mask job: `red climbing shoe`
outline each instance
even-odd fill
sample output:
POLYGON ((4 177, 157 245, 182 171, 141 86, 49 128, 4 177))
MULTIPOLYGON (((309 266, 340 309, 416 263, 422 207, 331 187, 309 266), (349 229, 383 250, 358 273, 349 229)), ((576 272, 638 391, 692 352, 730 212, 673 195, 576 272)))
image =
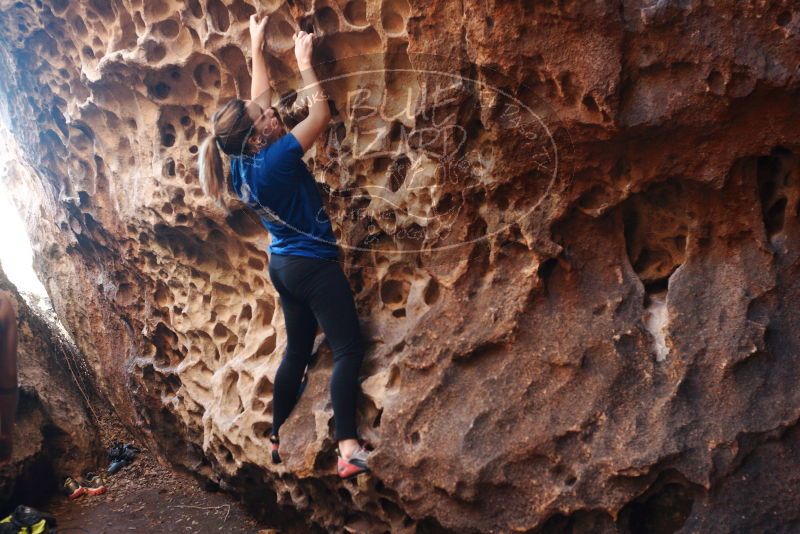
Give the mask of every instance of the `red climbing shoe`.
POLYGON ((86 488, 85 488, 76 481, 69 476, 64 483, 64 487, 67 493, 70 500, 74 500, 86 494, 87 492, 86 488))
POLYGON ((361 444, 352 454, 349 459, 344 459, 337 448, 338 460, 338 464, 337 468, 340 478, 347 479, 354 477, 361 473, 368 472, 367 461, 368 452, 361 444))
POLYGON ((92 496, 105 494, 107 490, 104 479, 101 474, 87 473, 87 477, 78 477, 77 481, 85 490, 87 494, 92 496))

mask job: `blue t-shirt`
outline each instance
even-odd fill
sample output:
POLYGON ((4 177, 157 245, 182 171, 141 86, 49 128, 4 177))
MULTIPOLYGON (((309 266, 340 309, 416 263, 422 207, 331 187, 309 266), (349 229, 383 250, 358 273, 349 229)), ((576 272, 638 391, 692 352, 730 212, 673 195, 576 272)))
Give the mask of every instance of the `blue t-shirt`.
POLYGON ((232 187, 240 198, 255 210, 272 237, 269 247, 269 253, 334 259, 338 258, 339 251, 330 221, 322 203, 316 181, 302 159, 303 149, 294 135, 290 132, 254 155, 245 155, 231 159, 232 187))

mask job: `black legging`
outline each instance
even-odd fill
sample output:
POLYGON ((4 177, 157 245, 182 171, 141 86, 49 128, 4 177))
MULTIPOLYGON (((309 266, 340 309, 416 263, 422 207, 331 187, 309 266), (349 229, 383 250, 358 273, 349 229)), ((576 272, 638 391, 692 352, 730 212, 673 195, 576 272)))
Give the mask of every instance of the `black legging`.
POLYGON ((355 419, 357 399, 360 385, 358 380, 359 370, 364 354, 363 342, 351 289, 338 261, 308 257, 271 254, 268 270, 272 282, 279 294, 285 320, 288 340, 286 350, 275 378, 273 402, 273 435, 278 436, 279 429, 294 408, 305 368, 310 359, 318 320, 333 351, 334 365, 330 383, 335 425, 335 440, 358 439, 355 419))

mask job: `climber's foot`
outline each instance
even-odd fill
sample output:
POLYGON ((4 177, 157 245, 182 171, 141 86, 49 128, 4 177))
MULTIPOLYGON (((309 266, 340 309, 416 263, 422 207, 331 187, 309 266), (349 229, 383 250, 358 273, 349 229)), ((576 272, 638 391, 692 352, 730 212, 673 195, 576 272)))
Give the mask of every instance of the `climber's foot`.
POLYGON ((337 451, 339 456, 337 468, 340 478, 347 479, 357 476, 359 474, 370 471, 367 465, 368 452, 363 446, 359 445, 356 450, 344 457, 340 449, 337 451))
POLYGON ((281 463, 281 459, 279 453, 279 441, 278 436, 270 435, 269 439, 271 443, 271 451, 272 463, 276 464, 281 463))

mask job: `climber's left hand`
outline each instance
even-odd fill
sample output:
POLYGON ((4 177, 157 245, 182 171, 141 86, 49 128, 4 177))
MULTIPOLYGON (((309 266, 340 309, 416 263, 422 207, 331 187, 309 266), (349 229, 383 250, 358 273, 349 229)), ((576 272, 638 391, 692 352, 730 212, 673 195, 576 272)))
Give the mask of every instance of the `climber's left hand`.
POLYGON ((263 50, 266 43, 266 28, 269 17, 268 15, 264 15, 260 20, 258 15, 255 14, 250 16, 249 23, 249 28, 252 45, 254 49, 263 50))

